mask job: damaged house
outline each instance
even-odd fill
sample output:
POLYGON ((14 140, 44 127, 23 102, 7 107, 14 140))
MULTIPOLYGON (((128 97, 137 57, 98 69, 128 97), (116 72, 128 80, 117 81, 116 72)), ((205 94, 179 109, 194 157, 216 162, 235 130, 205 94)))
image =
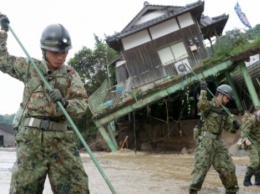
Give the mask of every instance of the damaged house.
MULTIPOLYGON (((198 117, 196 110, 196 96, 200 79, 212 78, 213 81, 209 83, 209 87, 214 91, 218 84, 217 76, 222 75, 226 76, 230 85, 234 87, 229 72, 239 65, 230 59, 221 63, 209 65, 205 68, 201 62, 211 58, 205 44, 206 39, 211 45, 213 39, 222 35, 225 26, 228 20, 229 16, 225 14, 213 17, 203 15, 205 1, 200 0, 184 6, 160 5, 151 5, 148 1, 144 2, 143 7, 140 11, 126 26, 122 31, 106 38, 107 44, 113 49, 119 52, 119 56, 107 65, 115 67, 116 84, 112 85, 110 80, 106 80, 100 88, 89 97, 89 106, 92 113, 94 122, 111 150, 115 151, 119 149, 118 143, 115 136, 117 123, 115 121, 122 117, 127 116, 135 134, 138 127, 135 123, 134 115, 137 110, 145 108, 147 116, 156 120, 161 120, 163 126, 156 128, 155 132, 147 133, 139 132, 138 137, 140 146, 142 143, 142 136, 144 141, 154 142, 154 139, 166 136, 170 138, 175 135, 185 134, 185 123, 178 122, 184 117, 195 119, 198 117), (161 101, 165 107, 165 119, 156 118, 151 114, 157 110, 152 105, 161 101), (182 110, 185 105, 186 113, 185 115, 182 110)), ((239 111, 244 111, 238 99, 235 104, 239 111)), ((185 140, 193 143, 192 137, 185 140)), ((145 125, 139 127, 145 130, 145 125)), ((255 105, 259 104, 257 99, 255 105)), ((190 131, 190 126, 186 126, 190 131)))

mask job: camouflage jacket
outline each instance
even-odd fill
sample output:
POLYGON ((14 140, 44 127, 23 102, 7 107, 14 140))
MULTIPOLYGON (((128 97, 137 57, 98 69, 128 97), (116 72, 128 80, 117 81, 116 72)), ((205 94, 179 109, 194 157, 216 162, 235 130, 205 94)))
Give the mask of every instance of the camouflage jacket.
MULTIPOLYGON (((202 119, 204 120, 204 122, 201 128, 201 131, 208 131, 212 133, 217 135, 221 135, 223 129, 229 132, 234 133, 237 131, 233 128, 233 123, 232 125, 233 120, 222 107, 217 107, 217 101, 214 97, 211 101, 208 101, 207 96, 207 91, 205 90, 201 90, 201 91, 197 105, 199 110, 200 110, 202 119)), ((226 110, 228 110, 227 107, 226 110)))
MULTIPOLYGON (((37 118, 48 117, 56 119, 60 121, 65 121, 66 119, 63 113, 57 104, 52 101, 49 96, 45 85, 38 74, 36 70, 27 58, 20 57, 16 57, 9 54, 5 46, 5 42, 7 38, 5 34, 0 33, 0 71, 6 73, 15 78, 23 82, 25 86, 23 94, 23 99, 21 105, 24 109, 23 116, 26 117, 35 117, 37 118)), ((44 60, 40 61, 40 60, 33 59, 39 70, 48 82, 51 88, 56 88, 60 90, 62 94, 69 102, 69 106, 65 109, 72 118, 80 118, 85 112, 87 108, 87 94, 83 84, 77 72, 71 67, 63 65, 59 69, 52 71, 49 70, 47 65, 44 60)))
POLYGON ((243 143, 246 139, 248 139, 244 132, 244 131, 249 135, 251 139, 259 143, 260 143, 260 123, 256 120, 256 116, 255 114, 245 113, 242 119, 242 128, 243 130, 241 134, 242 140, 243 143))

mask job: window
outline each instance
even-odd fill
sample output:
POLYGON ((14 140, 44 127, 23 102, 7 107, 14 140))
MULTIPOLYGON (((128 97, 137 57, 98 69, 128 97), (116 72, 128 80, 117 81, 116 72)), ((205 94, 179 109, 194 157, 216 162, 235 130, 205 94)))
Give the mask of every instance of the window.
POLYGON ((160 59, 162 63, 162 65, 167 65, 176 61, 178 61, 187 57, 188 57, 188 54, 182 41, 178 43, 174 44, 167 47, 159 50, 158 52, 160 59))

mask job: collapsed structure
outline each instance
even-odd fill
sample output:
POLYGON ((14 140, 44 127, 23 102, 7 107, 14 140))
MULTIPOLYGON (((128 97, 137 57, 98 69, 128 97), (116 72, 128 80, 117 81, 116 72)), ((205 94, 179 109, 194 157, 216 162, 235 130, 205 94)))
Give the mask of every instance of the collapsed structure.
MULTIPOLYGON (((252 81, 245 66, 244 59, 254 54, 259 53, 258 49, 247 54, 240 58, 236 57, 228 59, 220 63, 215 63, 205 66, 202 62, 210 58, 208 48, 205 44, 206 39, 212 47, 212 39, 216 38, 222 35, 223 30, 228 20, 229 15, 223 14, 215 17, 211 17, 203 15, 205 1, 199 1, 183 6, 174 6, 152 5, 144 1, 144 6, 141 10, 122 31, 111 36, 107 37, 106 41, 109 46, 121 54, 107 65, 115 67, 116 84, 112 85, 111 80, 106 80, 100 88, 89 97, 89 106, 92 113, 94 122, 111 150, 115 151, 119 149, 115 136, 115 121, 127 115, 129 122, 134 123, 134 111, 147 107, 147 112, 153 112, 151 105, 165 98, 173 98, 181 96, 186 96, 186 117, 195 119, 198 117, 196 107, 196 95, 198 92, 197 84, 200 79, 212 80, 209 86, 212 91, 217 87, 218 83, 224 76, 230 86, 235 89, 235 85, 230 74, 233 70, 239 66, 245 79, 247 87, 250 88, 250 93, 255 108, 259 107, 260 103, 252 81)), ((181 119, 184 115, 182 110, 184 107, 183 100, 177 102, 173 107, 172 113, 176 118, 172 119, 173 122, 177 118, 181 119)), ((236 90, 233 91, 236 97, 235 105, 238 112, 243 112, 243 107, 236 90)), ((165 123, 169 124, 171 117, 166 109, 166 119, 165 123)))

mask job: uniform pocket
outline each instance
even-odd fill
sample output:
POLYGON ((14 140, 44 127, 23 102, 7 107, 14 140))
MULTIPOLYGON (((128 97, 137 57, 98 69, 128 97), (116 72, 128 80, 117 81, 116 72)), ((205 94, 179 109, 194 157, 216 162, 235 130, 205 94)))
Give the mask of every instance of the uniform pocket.
POLYGON ((26 127, 22 127, 16 135, 16 140, 17 144, 22 144, 20 143, 27 144, 33 144, 33 143, 38 141, 37 139, 40 135, 40 130, 35 129, 26 127))
POLYGON ((210 116, 211 117, 207 118, 205 126, 207 131, 209 131, 209 132, 217 134, 219 132, 220 118, 221 118, 219 114, 213 112, 210 116))
POLYGON ((76 140, 74 131, 67 131, 66 133, 66 137, 69 142, 74 143, 75 143, 76 140))

